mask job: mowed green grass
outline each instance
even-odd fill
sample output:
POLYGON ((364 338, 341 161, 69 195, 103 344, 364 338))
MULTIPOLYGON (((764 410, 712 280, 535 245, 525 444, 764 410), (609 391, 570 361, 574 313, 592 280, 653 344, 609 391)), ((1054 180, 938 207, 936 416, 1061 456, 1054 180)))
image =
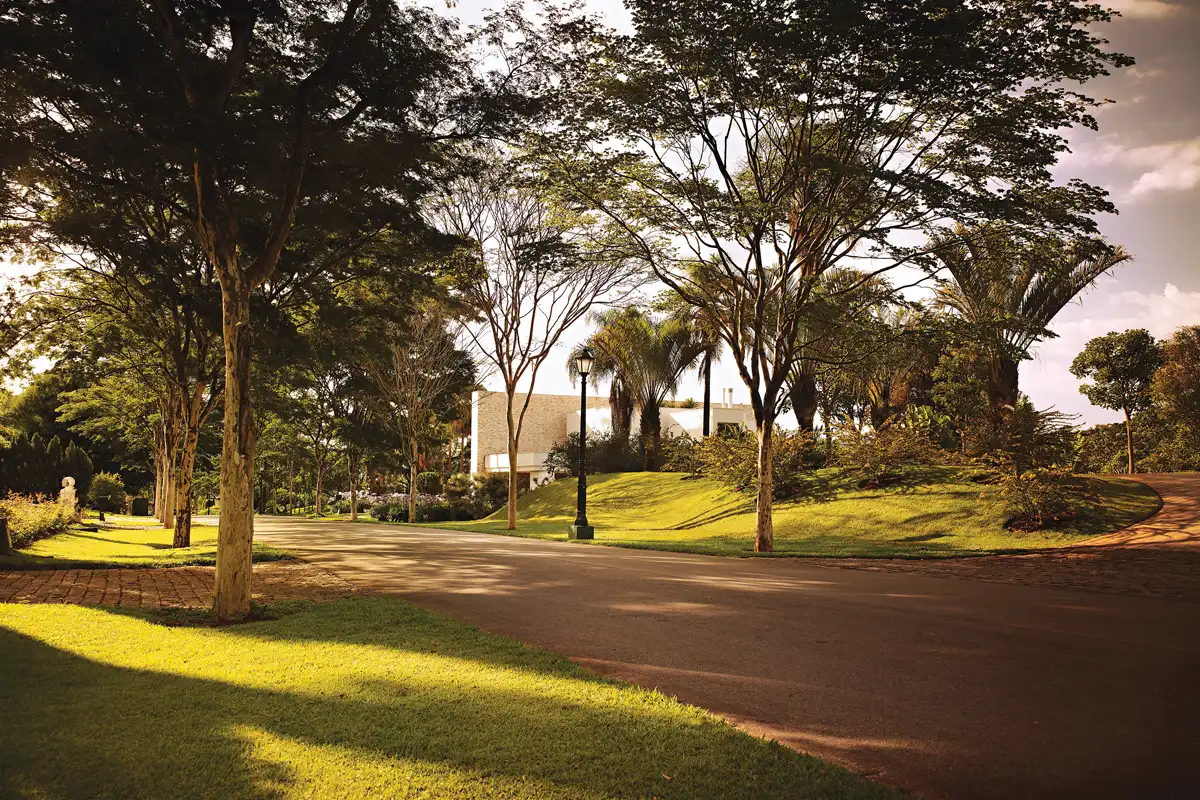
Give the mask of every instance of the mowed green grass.
MULTIPOLYGON (((970 480, 969 473, 952 468, 931 467, 907 470, 900 484, 878 489, 858 489, 858 477, 833 469, 815 472, 806 497, 779 502, 774 506, 774 555, 829 557, 926 557, 979 555, 1059 547, 1122 528, 1155 513, 1162 504, 1155 491, 1140 483, 1114 478, 1085 478, 1101 499, 1060 528, 1024 534, 1005 529, 1003 510, 978 498, 988 488, 970 480)), ((669 473, 623 473, 588 477, 588 520, 596 529, 596 544, 725 555, 753 555, 754 497, 727 489, 713 481, 669 473)), ((435 527, 564 540, 575 516, 576 481, 568 478, 533 491, 520 499, 518 531, 507 531, 504 508, 484 520, 439 524, 435 527)))
POLYGON ((67 605, 0 605, 0 797, 179 798, 321 797, 460 798, 889 798, 900 794, 774 743, 750 737, 703 711, 652 692, 599 678, 566 660, 389 598, 349 598, 266 621, 228 627, 166 627, 145 616, 67 605))
MULTIPOLYGON (((37 541, 12 556, 0 556, 0 569, 50 569, 115 567, 148 568, 216 564, 217 527, 193 522, 191 548, 172 548, 173 530, 162 528, 155 519, 109 517, 110 524, 120 527, 105 527, 95 532, 74 527, 62 534, 37 541)), ((254 555, 255 561, 274 560, 288 557, 287 553, 256 542, 254 555)))

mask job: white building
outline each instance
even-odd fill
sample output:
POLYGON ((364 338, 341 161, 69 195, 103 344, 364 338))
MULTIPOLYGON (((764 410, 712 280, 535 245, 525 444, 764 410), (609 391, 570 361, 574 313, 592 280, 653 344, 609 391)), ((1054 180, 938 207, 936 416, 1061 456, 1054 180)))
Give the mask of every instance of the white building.
MULTIPOLYGON (((553 477, 544 469, 544 462, 550 449, 555 445, 564 442, 570 433, 578 433, 580 426, 579 395, 532 394, 529 400, 515 466, 522 484, 539 484, 553 477)), ((503 392, 474 392, 472 398, 471 473, 508 473, 506 404, 503 392)), ((686 433, 694 438, 701 438, 703 428, 703 407, 691 408, 665 407, 661 409, 661 424, 664 435, 679 436, 686 433)), ((723 399, 732 396, 732 390, 724 390, 722 402, 711 405, 711 431, 715 432, 729 425, 753 430, 753 412, 749 405, 733 403, 723 399)), ((611 411, 606 394, 588 397, 588 431, 597 433, 611 431, 611 411)), ((632 430, 639 428, 639 415, 635 409, 632 430)), ((517 407, 525 401, 525 395, 517 394, 517 407)))

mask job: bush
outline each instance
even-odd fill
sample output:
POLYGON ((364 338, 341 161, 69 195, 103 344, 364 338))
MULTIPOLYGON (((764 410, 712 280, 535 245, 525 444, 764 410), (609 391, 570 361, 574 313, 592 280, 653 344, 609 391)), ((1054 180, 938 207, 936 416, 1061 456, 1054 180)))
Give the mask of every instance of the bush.
POLYGON ((5 517, 14 547, 19 548, 27 546, 38 540, 64 532, 75 518, 75 509, 69 504, 61 503, 43 496, 30 496, 11 494, 0 500, 0 516, 5 517))
POLYGON ((473 500, 481 516, 486 516, 503 506, 507 502, 508 494, 508 475, 503 473, 488 473, 473 476, 473 500))
POLYGON ((124 510, 127 501, 127 497, 123 480, 118 473, 102 472, 94 476, 90 492, 91 506, 96 510, 114 513, 124 510))
POLYGON ((1098 499, 1081 482, 1064 469, 1032 469, 1020 473, 1010 472, 1002 473, 992 488, 982 494, 980 498, 1000 505, 1007 516, 1006 527, 1017 530, 1028 531, 1037 530, 1073 517, 1082 503, 1098 499))
POLYGON ((416 484, 418 494, 431 494, 435 495, 441 493, 441 478, 438 473, 430 472, 422 472, 417 475, 416 484))
POLYGON ((685 473, 693 477, 698 477, 702 472, 702 465, 700 461, 697 441, 685 432, 682 436, 663 437, 660 448, 660 455, 662 462, 662 471, 668 472, 685 473))
POLYGON ((852 425, 846 425, 841 429, 838 440, 838 464, 859 471, 864 477, 864 485, 879 485, 896 476, 896 470, 907 465, 943 464, 947 455, 932 442, 927 431, 920 428, 890 423, 886 423, 875 430, 865 432, 852 425))
MULTIPOLYGON (((694 446, 701 473, 737 490, 757 490, 758 436, 748 431, 739 431, 706 437, 694 446)), ((789 433, 777 428, 773 435, 772 462, 772 486, 774 497, 783 499, 801 494, 810 484, 810 471, 821 465, 822 457, 812 433, 806 432, 789 433)))
POLYGON ((417 508, 417 522, 438 522, 451 521, 454 516, 454 511, 449 503, 440 501, 434 503, 420 504, 417 508))
MULTIPOLYGON (((588 474, 641 471, 644 463, 644 453, 640 442, 632 438, 622 439, 609 432, 589 432, 587 442, 586 467, 588 474)), ((554 445, 548 453, 544 463, 546 470, 557 477, 573 475, 578 468, 580 449, 579 433, 568 434, 566 442, 554 445)))
POLYGON ((370 510, 370 515, 378 521, 383 522, 390 521, 393 509, 392 504, 385 502, 374 505, 370 510))

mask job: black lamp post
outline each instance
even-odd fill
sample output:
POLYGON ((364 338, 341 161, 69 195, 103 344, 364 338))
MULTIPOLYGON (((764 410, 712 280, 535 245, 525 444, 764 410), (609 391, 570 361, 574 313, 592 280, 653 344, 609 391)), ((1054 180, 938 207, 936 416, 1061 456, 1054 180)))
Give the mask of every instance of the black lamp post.
POLYGON ((577 515, 569 534, 569 539, 594 539, 594 528, 588 524, 586 513, 586 446, 587 424, 586 418, 587 378, 594 360, 593 353, 585 346, 576 358, 576 366, 581 379, 580 433, 579 438, 580 449, 577 482, 577 515))

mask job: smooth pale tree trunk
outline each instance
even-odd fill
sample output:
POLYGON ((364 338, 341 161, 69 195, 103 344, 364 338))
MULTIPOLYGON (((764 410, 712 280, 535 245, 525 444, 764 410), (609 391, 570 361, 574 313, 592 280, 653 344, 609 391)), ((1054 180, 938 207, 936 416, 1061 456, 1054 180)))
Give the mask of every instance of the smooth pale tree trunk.
POLYGON ((818 390, 815 378, 805 375, 800 375, 790 385, 790 398, 800 431, 811 432, 815 430, 815 419, 818 408, 818 390))
POLYGON ((324 469, 322 464, 319 461, 315 466, 314 510, 317 515, 321 515, 323 508, 323 501, 322 497, 323 491, 323 477, 324 469))
POLYGON ((253 530, 253 468, 255 436, 251 396, 251 345, 250 290, 231 255, 232 269, 225 269, 221 281, 223 305, 222 322, 226 362, 225 371, 224 418, 221 467, 221 512, 219 526, 214 601, 214 611, 219 620, 245 618, 251 612, 251 573, 253 530))
POLYGON ((758 479, 757 492, 754 552, 773 552, 773 471, 772 467, 773 429, 773 420, 760 425, 757 432, 759 444, 757 470, 758 479))
POLYGON ((188 399, 187 418, 175 478, 174 530, 173 547, 190 547, 192 493, 195 458, 200 430, 204 422, 203 416, 204 394, 208 386, 202 382, 198 382, 193 389, 192 396, 188 399))
POLYGON ((288 465, 288 470, 289 478, 288 482, 289 500, 289 507, 288 505, 289 516, 294 514, 295 504, 295 488, 294 461, 289 458, 288 465))
POLYGON ((163 476, 163 500, 159 521, 163 528, 173 528, 176 491, 176 479, 177 471, 176 464, 178 453, 178 448, 174 448, 168 453, 163 476))
POLYGON ((161 513, 160 509, 163 498, 162 488, 163 484, 162 471, 162 466, 163 458, 160 453, 156 453, 153 459, 154 465, 154 484, 152 510, 153 515, 157 518, 161 513))
POLYGON ((418 445, 415 439, 410 444, 410 469, 408 498, 409 502, 408 521, 411 525, 416 522, 416 506, 418 466, 417 461, 419 453, 418 445))
POLYGON ((518 434, 513 410, 515 399, 515 387, 507 387, 506 391, 507 401, 506 405, 508 464, 507 530, 517 530, 517 509, 518 479, 517 472, 518 434))
POLYGON ((1134 448, 1134 440, 1130 413, 1128 409, 1124 409, 1127 438, 1127 446, 1128 474, 1135 474, 1136 470, 1134 448))
POLYGON ((348 455, 349 481, 350 521, 356 521, 358 517, 357 508, 357 494, 359 471, 359 456, 352 452, 348 455))

